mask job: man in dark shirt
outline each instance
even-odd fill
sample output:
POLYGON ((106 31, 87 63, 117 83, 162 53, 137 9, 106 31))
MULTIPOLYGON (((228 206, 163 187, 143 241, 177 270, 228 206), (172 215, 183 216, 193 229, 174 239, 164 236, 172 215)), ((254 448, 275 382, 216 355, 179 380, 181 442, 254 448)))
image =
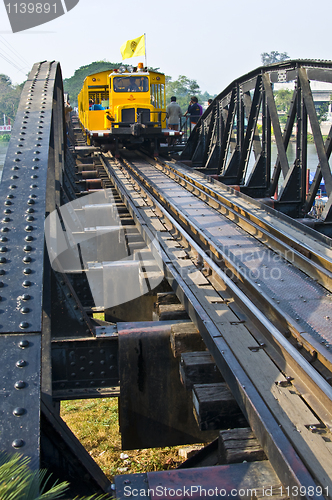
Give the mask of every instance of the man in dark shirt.
POLYGON ((198 101, 197 97, 192 97, 190 103, 186 112, 185 112, 184 116, 190 115, 191 129, 192 131, 199 119, 202 113, 202 109, 198 103, 198 101))

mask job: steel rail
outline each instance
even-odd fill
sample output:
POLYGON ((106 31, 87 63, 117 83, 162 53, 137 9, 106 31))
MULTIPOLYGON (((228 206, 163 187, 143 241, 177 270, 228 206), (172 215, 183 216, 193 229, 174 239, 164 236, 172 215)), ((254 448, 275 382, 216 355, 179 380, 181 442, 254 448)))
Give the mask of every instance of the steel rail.
MULTIPOLYGON (((238 361, 235 354, 224 339, 221 331, 211 318, 209 313, 195 296, 187 281, 182 277, 172 258, 162 248, 163 264, 166 268, 165 274, 176 293, 185 306, 188 313, 199 329, 207 346, 214 357, 219 368, 232 390, 237 401, 265 450, 282 483, 291 484, 302 486, 311 480, 285 434, 282 432, 280 422, 276 421, 267 405, 244 369, 238 361)), ((246 308, 254 311, 264 328, 269 330, 285 349, 287 348, 291 354, 295 354, 297 359, 302 364, 303 360, 287 345, 283 336, 262 314, 216 265, 194 241, 189 235, 184 235, 184 230, 149 193, 149 197, 153 202, 155 207, 186 240, 188 245, 193 248, 210 265, 213 270, 237 295, 246 308)), ((118 169, 113 166, 106 160, 105 164, 111 176, 129 211, 139 225, 144 225, 144 231, 150 232, 151 228, 144 216, 144 211, 139 210, 135 204, 130 193, 126 190, 123 180, 123 172, 119 174, 118 169)), ((327 391, 328 396, 331 396, 331 389, 317 373, 313 373, 314 378, 320 386, 320 390, 327 391)), ((301 365, 303 370, 309 369, 312 374, 311 367, 305 363, 301 365)), ((135 178, 135 184, 140 182, 135 178)), ((292 498, 299 498, 295 494, 292 498)), ((142 184, 140 188, 144 191, 142 184)))
POLYGON ((196 195, 234 222, 237 217, 236 224, 262 241, 272 249, 283 253, 284 257, 299 268, 307 273, 330 291, 332 291, 332 250, 326 245, 327 241, 325 237, 320 238, 320 234, 316 232, 312 235, 312 231, 305 226, 299 227, 299 223, 282 213, 282 220, 278 211, 270 208, 268 213, 280 222, 280 227, 260 216, 268 207, 262 203, 234 190, 230 187, 214 181, 213 179, 198 172, 193 173, 183 165, 171 165, 167 162, 157 161, 153 163, 170 177, 176 180, 185 187, 194 186, 198 189, 196 195), (317 244, 319 238, 320 250, 325 246, 325 254, 318 250, 317 244), (216 207, 216 200, 220 205, 216 207))
MULTIPOLYGON (((208 256, 202 247, 187 233, 185 238, 188 243, 207 265, 223 283, 227 285, 232 294, 245 310, 247 315, 257 324, 260 326, 261 330, 266 330, 273 339, 282 350, 284 358, 295 362, 297 369, 292 366, 295 374, 299 368, 302 374, 301 378, 305 377, 305 386, 311 388, 311 398, 305 397, 310 401, 315 401, 316 407, 321 407, 322 420, 332 429, 332 409, 330 408, 332 399, 332 387, 300 353, 258 307, 221 269, 212 258, 208 256)), ((172 217, 168 211, 152 196, 153 203, 157 206, 159 211, 166 217, 179 233, 183 232, 183 226, 172 217)), ((194 229, 199 231, 199 227, 194 229)), ((301 384, 299 384, 299 389, 301 388, 301 384)))
MULTIPOLYGON (((195 240, 208 251, 219 264, 226 265, 237 278, 240 279, 252 297, 255 296, 261 306, 264 305, 266 314, 274 321, 279 318, 279 328, 283 328, 287 336, 292 335, 299 344, 299 348, 303 345, 313 359, 317 358, 328 370, 327 378, 331 376, 332 368, 332 355, 323 344, 321 344, 306 331, 304 326, 298 323, 297 318, 292 317, 268 294, 262 291, 260 284, 253 280, 249 280, 247 277, 246 269, 242 269, 241 262, 237 262, 226 250, 221 248, 205 234, 201 228, 196 225, 193 221, 189 221, 187 216, 182 212, 180 208, 173 206, 159 190, 157 185, 150 181, 141 173, 127 162, 133 173, 145 185, 149 192, 154 194, 165 207, 175 215, 185 229, 190 231, 195 240)), ((194 191, 190 190, 195 196, 197 193, 196 185, 194 191)), ((151 159, 145 161, 151 164, 151 159)))

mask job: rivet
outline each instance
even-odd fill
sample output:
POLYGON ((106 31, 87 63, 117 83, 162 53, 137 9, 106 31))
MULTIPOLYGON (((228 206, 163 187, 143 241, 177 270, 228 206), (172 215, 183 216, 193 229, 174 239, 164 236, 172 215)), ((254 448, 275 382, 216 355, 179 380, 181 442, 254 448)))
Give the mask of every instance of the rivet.
POLYGON ((20 162, 21 160, 19 158, 15 158, 14 162, 15 161, 16 162, 20 162))
POLYGON ((13 194, 8 194, 7 197, 7 199, 11 199, 15 197, 14 196, 13 194))
POLYGON ((1 280, 0 282, 0 287, 1 289, 4 285, 4 284, 1 280))
POLYGON ((26 252, 30 252, 32 249, 33 248, 29 245, 25 245, 24 247, 24 251, 26 252))
POLYGON ((32 175, 31 178, 34 179, 38 178, 38 175, 32 175))
MULTIPOLYGON (((12 170, 15 171, 19 170, 19 167, 15 165, 15 166, 12 167, 12 170)), ((20 144, 19 146, 22 147, 24 146, 20 144)), ((24 140, 23 138, 22 140, 24 140)))
POLYGON ((13 411, 13 415, 16 416, 21 416, 25 414, 26 410, 24 408, 20 407, 16 407, 13 411))
POLYGON ((19 390, 24 388, 26 387, 26 383, 23 381, 17 381, 14 385, 15 388, 19 390))
POLYGON ((8 206, 12 205, 12 202, 10 200, 6 200, 4 204, 6 205, 4 206, 8 206))
MULTIPOLYGON (((31 274, 32 270, 29 268, 24 268, 23 273, 27 275, 30 274, 31 274)), ((0 260, 1 262, 1 257, 0 260)))
POLYGON ((29 232, 33 230, 35 228, 31 225, 29 225, 25 227, 25 231, 29 232))
POLYGON ((19 326, 21 329, 25 329, 29 327, 29 323, 24 321, 20 323, 19 326))
POLYGON ((26 307, 22 307, 20 311, 22 314, 26 314, 30 312, 30 308, 26 307))
POLYGON ((29 188, 33 189, 38 187, 38 185, 34 184, 33 184, 29 186, 31 187, 29 188))
POLYGON ((3 253, 7 252, 7 247, 3 246, 0 247, 0 252, 3 253))
POLYGON ((25 367, 27 364, 28 363, 24 360, 19 360, 16 362, 16 366, 20 368, 25 367))
POLYGON ((12 212, 12 210, 8 208, 4 210, 4 213, 7 214, 11 214, 12 212))
POLYGON ((25 241, 30 242, 34 240, 33 236, 29 235, 28 234, 25 238, 25 241))
POLYGON ((26 294, 23 294, 22 299, 22 300, 27 301, 31 299, 30 295, 26 294))
POLYGON ((25 340, 21 340, 18 345, 20 348, 24 349, 28 347, 29 347, 30 343, 28 340, 24 339, 25 340))
POLYGON ((38 196, 34 194, 30 194, 29 197, 30 198, 35 198, 38 196))
POLYGON ((8 232, 10 229, 7 227, 2 227, 0 231, 3 232, 8 232))
MULTIPOLYGON (((34 166, 33 165, 32 170, 38 170, 39 168, 39 166, 34 166)), ((43 138, 38 138, 41 139, 43 138)))
POLYGON ((5 270, 1 269, 0 270, 0 275, 2 276, 6 274, 5 270))
POLYGON ((35 162, 40 161, 39 158, 33 158, 34 163, 35 162))
POLYGON ((31 213, 30 214, 35 212, 35 209, 31 207, 29 207, 26 211, 27 213, 31 213))
POLYGON ((15 448, 20 448, 24 445, 24 441, 21 439, 16 439, 12 442, 12 446, 15 448))
POLYGON ((25 287, 30 287, 32 283, 28 280, 26 280, 21 284, 25 287))
POLYGON ((7 259, 4 257, 0 257, 0 263, 3 264, 7 262, 7 259))
MULTIPOLYGON (((23 262, 26 263, 30 263, 32 260, 30 256, 26 256, 23 258, 23 262)), ((1 252, 1 247, 0 250, 1 252)))
POLYGON ((2 222, 7 223, 11 221, 10 217, 7 216, 3 218, 2 221, 2 222))
MULTIPOLYGON (((16 175, 14 175, 10 177, 12 178, 10 179, 14 179, 13 180, 20 178, 16 175)), ((21 153, 21 152, 20 151, 20 153, 21 153)))
POLYGON ((14 185, 10 185, 10 189, 16 189, 17 187, 17 186, 13 184, 14 185))
POLYGON ((26 220, 27 222, 31 222, 35 220, 35 219, 32 215, 28 215, 30 216, 27 216, 26 220))
POLYGON ((36 204, 35 203, 35 201, 33 199, 29 199, 27 203, 30 205, 36 204))

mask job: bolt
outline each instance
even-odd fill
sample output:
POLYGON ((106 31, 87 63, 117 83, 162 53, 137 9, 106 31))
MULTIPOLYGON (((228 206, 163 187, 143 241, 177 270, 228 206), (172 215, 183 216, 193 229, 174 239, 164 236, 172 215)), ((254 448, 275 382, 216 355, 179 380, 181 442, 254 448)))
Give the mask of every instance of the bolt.
POLYGON ((13 411, 14 416, 21 416, 25 414, 26 410, 24 408, 20 407, 16 407, 13 411))
POLYGON ((26 383, 23 381, 17 381, 14 385, 14 387, 18 390, 22 389, 26 387, 26 383))
POLYGON ((21 368, 26 366, 27 364, 28 363, 24 360, 18 360, 16 363, 16 367, 21 368))
POLYGON ((18 345, 19 347, 23 349, 29 347, 30 344, 28 340, 24 339, 25 340, 21 340, 18 345))
POLYGON ((24 441, 21 439, 16 439, 12 442, 12 446, 15 448, 19 448, 23 446, 24 445, 24 441))

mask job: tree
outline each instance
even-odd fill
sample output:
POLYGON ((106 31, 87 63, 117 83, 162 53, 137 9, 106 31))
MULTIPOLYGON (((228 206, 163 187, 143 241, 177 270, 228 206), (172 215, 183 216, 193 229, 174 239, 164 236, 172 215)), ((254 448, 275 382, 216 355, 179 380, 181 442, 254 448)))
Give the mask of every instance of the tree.
POLYGON ((178 102, 183 112, 185 112, 189 104, 190 98, 192 96, 196 96, 201 103, 208 100, 210 98, 214 98, 216 95, 211 95, 206 91, 202 94, 199 86, 196 80, 190 79, 184 75, 180 75, 178 79, 173 82, 171 76, 166 76, 166 97, 167 105, 170 101, 171 96, 176 96, 178 102))
POLYGON ((319 106, 317 114, 318 122, 320 123, 327 120, 329 107, 329 102, 324 102, 319 106))
POLYGON ((7 76, 3 74, 0 74, 0 116, 1 120, 4 114, 13 121, 15 118, 17 110, 20 100, 21 93, 24 85, 24 83, 17 85, 13 85, 11 79, 7 76))
POLYGON ((291 102, 293 94, 294 93, 290 90, 286 89, 281 89, 279 90, 274 92, 275 100, 276 105, 278 112, 287 113, 290 107, 291 102))
POLYGON ((264 66, 277 63, 285 60, 290 58, 287 53, 288 52, 280 53, 277 51, 273 51, 269 53, 265 52, 261 53, 261 57, 262 63, 264 66))

